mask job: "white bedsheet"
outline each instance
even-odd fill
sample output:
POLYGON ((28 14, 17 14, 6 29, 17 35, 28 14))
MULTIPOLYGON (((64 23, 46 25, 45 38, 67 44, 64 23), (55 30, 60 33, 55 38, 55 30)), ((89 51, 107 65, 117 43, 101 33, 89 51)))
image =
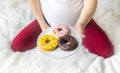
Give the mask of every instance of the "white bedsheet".
POLYGON ((115 55, 107 59, 102 58, 90 53, 82 46, 78 52, 77 52, 73 55, 67 58, 61 59, 55 59, 51 57, 47 56, 42 53, 36 48, 33 49, 25 52, 13 52, 10 47, 11 42, 12 40, 18 32, 34 19, 33 15, 28 4, 27 0, 0 0, 0 73, 118 73, 120 72, 119 67, 120 69, 120 58, 119 60, 120 54, 120 10, 120 0, 98 0, 98 6, 95 16, 94 14, 94 18, 105 31, 112 41, 115 47, 115 55))

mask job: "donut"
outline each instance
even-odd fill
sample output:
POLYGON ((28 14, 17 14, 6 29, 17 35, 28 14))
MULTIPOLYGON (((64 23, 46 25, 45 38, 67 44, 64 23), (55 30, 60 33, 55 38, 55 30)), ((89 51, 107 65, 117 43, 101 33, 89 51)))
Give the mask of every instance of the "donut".
POLYGON ((70 30, 68 26, 66 25, 61 24, 59 25, 58 25, 54 28, 53 33, 59 38, 70 34, 70 30))
POLYGON ((58 42, 57 38, 53 35, 46 34, 46 35, 41 36, 41 38, 39 40, 38 44, 41 49, 46 51, 50 51, 55 50, 58 44, 58 42))
POLYGON ((71 51, 77 48, 78 44, 77 40, 72 36, 70 35, 66 35, 68 36, 61 37, 58 42, 59 47, 63 50, 66 51, 71 51))

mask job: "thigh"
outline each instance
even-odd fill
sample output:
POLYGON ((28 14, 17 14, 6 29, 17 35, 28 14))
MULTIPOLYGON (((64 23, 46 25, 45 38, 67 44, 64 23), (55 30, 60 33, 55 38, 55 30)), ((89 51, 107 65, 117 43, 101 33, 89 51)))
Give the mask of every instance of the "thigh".
POLYGON ((32 22, 21 31, 17 36, 13 39, 12 44, 11 46, 14 51, 24 51, 29 50, 35 47, 36 46, 36 42, 38 37, 41 32, 41 29, 37 21, 38 20, 35 20, 32 22))
POLYGON ((84 46, 92 53, 97 54, 97 55, 105 57, 105 58, 108 57, 112 56, 114 52, 113 50, 113 46, 111 42, 104 31, 97 25, 93 19, 88 23, 88 24, 85 29, 85 33, 86 37, 84 41, 83 42, 84 46))

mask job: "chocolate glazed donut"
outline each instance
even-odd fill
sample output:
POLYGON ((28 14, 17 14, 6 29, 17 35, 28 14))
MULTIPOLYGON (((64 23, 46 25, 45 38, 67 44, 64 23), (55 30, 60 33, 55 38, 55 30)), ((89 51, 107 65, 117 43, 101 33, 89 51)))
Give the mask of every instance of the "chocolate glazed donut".
POLYGON ((68 36, 61 37, 59 40, 59 44, 58 44, 61 49, 67 51, 71 51, 77 48, 78 44, 77 40, 72 36, 70 35, 66 35, 68 36))

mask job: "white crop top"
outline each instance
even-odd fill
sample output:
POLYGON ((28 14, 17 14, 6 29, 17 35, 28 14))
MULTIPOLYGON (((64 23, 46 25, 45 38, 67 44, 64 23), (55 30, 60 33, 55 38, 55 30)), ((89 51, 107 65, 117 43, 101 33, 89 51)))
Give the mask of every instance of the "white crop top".
POLYGON ((80 15, 81 11, 83 7, 83 0, 40 0, 41 6, 42 11, 45 18, 48 23, 52 26, 59 24, 64 24, 72 26, 75 25, 75 24, 77 21, 80 15))

